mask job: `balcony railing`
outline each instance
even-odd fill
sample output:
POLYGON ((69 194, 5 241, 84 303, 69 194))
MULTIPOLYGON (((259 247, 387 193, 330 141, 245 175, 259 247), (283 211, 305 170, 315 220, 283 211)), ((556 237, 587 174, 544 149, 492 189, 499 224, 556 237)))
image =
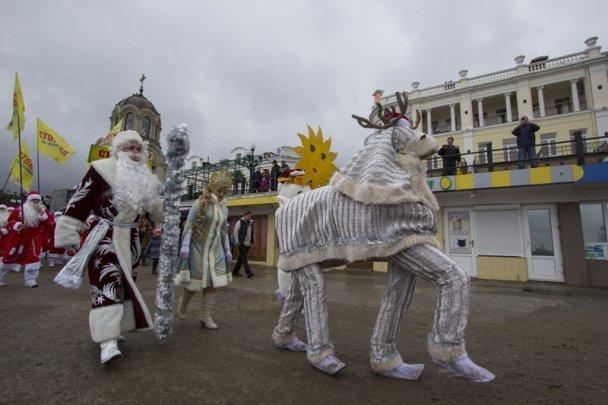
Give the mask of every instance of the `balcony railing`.
MULTIPOLYGON (((581 134, 575 134, 573 140, 549 143, 536 144, 538 166, 551 166, 569 164, 575 164, 582 165, 586 163, 592 163, 601 162, 608 158, 608 135, 584 139, 581 134)), ((496 170, 510 170, 518 168, 517 147, 512 147, 497 149, 493 149, 492 142, 488 142, 485 149, 461 154, 461 162, 457 164, 458 174, 477 172, 490 172, 496 170)), ((433 177, 444 175, 443 159, 438 155, 427 159, 427 177, 433 177)), ((529 159, 524 162, 529 165, 529 159)))

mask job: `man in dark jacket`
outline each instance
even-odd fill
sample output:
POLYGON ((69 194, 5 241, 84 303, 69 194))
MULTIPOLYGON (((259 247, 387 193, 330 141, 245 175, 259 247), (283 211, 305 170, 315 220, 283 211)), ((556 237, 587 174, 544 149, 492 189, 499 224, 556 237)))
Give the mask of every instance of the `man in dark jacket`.
POLYGON ((459 149, 457 146, 453 145, 454 137, 447 137, 447 143, 441 147, 437 153, 443 158, 443 169, 442 176, 455 175, 456 171, 457 162, 461 162, 461 157, 459 149))
POLYGON ((529 122, 528 116, 521 116, 520 125, 515 128, 512 132, 513 135, 517 137, 518 157, 518 168, 523 169, 525 166, 524 162, 527 155, 529 159, 532 167, 537 167, 538 163, 535 146, 535 133, 541 128, 537 125, 529 122))
POLYGON ((249 249, 253 246, 254 236, 254 222, 252 219, 252 212, 247 211, 242 218, 237 221, 234 227, 233 238, 235 245, 238 246, 239 252, 239 256, 235 266, 232 272, 232 275, 238 277, 242 275, 239 272, 242 264, 245 269, 247 277, 250 278, 254 276, 254 274, 251 270, 248 261, 247 256, 249 249))
POLYGON ((251 178, 250 191, 251 193, 255 193, 259 192, 260 185, 262 178, 261 168, 257 167, 255 172, 252 173, 251 178))
POLYGON ((276 160, 272 160, 272 166, 270 174, 271 186, 271 190, 277 190, 278 183, 277 179, 280 177, 281 169, 276 160))
POLYGON ((285 160, 281 160, 281 172, 280 176, 285 177, 289 177, 290 167, 290 166, 286 164, 285 160))

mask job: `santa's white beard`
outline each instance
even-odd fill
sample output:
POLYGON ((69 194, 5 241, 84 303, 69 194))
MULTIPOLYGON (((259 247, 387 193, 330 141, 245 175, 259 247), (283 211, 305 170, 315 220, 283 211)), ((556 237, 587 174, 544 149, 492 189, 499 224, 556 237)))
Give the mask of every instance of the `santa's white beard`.
POLYGON ((42 214, 36 210, 36 205, 30 202, 26 202, 23 204, 24 214, 24 223, 29 227, 37 227, 39 224, 39 218, 42 214))
POLYGON ((8 211, 2 211, 4 212, 0 212, 0 227, 4 227, 7 225, 10 214, 8 211))
POLYGON ((116 157, 117 161, 116 180, 113 192, 113 204, 117 207, 119 211, 127 207, 131 207, 141 214, 145 211, 148 211, 159 202, 160 183, 147 167, 145 159, 142 157, 140 161, 136 161, 132 160, 129 152, 118 152, 116 157))

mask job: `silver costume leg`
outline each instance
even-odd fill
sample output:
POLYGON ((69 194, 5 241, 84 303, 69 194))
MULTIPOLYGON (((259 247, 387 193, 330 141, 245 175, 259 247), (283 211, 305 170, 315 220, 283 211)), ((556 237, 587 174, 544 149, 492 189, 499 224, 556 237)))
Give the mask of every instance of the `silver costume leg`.
POLYGON ((303 298, 298 278, 294 275, 288 289, 287 288, 286 294, 279 319, 273 333, 273 337, 275 344, 282 344, 290 341, 295 338, 295 329, 297 325, 299 314, 303 305, 303 298))
POLYGON ((403 271, 410 272, 427 280, 435 285, 437 289, 437 301, 433 327, 431 332, 428 336, 428 348, 432 358, 443 361, 451 361, 466 354, 464 336, 464 331, 467 323, 469 308, 469 278, 465 271, 441 251, 429 245, 418 245, 389 257, 389 261, 403 271))
POLYGON ((304 301, 304 313, 307 333, 308 347, 307 353, 308 357, 311 362, 317 362, 322 360, 328 356, 333 356, 334 349, 329 337, 328 316, 324 278, 317 263, 303 267, 293 273, 294 283, 297 278, 304 301))
POLYGON ((417 278, 415 274, 410 272, 404 271, 392 262, 388 263, 387 288, 382 298, 380 308, 371 340, 371 345, 370 362, 372 370, 377 373, 382 373, 393 369, 403 362, 396 345, 402 318, 407 308, 411 302, 415 287, 417 278))

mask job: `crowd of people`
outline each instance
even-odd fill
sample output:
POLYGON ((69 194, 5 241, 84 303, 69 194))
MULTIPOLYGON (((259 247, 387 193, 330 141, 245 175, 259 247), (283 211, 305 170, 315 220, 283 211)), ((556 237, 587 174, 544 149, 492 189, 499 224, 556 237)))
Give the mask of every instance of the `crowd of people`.
POLYGON ((273 191, 276 191, 278 187, 278 180, 280 177, 288 175, 290 167, 283 159, 280 166, 275 159, 273 160, 271 169, 262 169, 261 167, 257 167, 255 171, 251 174, 251 178, 249 192, 253 193, 273 191))

